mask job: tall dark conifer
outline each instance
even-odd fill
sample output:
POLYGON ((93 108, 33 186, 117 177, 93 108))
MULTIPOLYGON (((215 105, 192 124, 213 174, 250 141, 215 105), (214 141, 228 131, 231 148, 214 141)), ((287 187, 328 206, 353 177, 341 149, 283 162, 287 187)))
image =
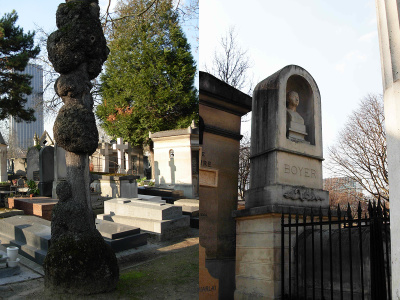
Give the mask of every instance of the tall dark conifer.
POLYGON ((26 74, 22 74, 30 59, 34 58, 39 54, 40 50, 39 46, 34 46, 34 38, 35 32, 24 33, 22 28, 16 25, 18 17, 16 11, 4 15, 0 20, 0 121, 11 115, 15 117, 17 121, 35 121, 33 108, 23 108, 27 100, 26 96, 32 94, 32 89, 30 85, 31 76, 26 74))
POLYGON ((190 51, 190 46, 179 24, 179 18, 170 0, 160 0, 157 5, 149 6, 152 1, 144 0, 130 0, 124 2, 118 8, 119 20, 115 22, 109 45, 111 52, 107 61, 105 73, 102 77, 102 104, 97 107, 97 116, 101 119, 103 127, 110 136, 121 137, 130 142, 139 145, 147 142, 149 131, 153 132, 181 128, 189 126, 192 120, 198 118, 198 95, 194 83, 196 71, 196 66, 190 51))

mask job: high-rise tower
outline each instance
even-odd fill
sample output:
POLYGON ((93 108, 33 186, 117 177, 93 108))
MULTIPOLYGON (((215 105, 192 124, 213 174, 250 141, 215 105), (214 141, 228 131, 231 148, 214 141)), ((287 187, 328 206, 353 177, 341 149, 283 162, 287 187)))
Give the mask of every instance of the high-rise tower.
POLYGON ((23 73, 33 76, 31 80, 32 93, 27 98, 26 107, 34 108, 35 112, 36 121, 28 123, 24 121, 17 123, 13 117, 10 118, 10 137, 9 142, 10 146, 24 150, 26 150, 33 145, 33 138, 36 132, 39 136, 44 132, 43 109, 43 70, 41 66, 34 64, 28 64, 23 73))

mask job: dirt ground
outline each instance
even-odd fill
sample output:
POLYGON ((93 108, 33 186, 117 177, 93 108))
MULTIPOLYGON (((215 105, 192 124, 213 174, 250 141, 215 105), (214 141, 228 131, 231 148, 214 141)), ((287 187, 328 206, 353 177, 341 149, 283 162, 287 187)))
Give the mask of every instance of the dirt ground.
POLYGON ((43 278, 17 283, 0 286, 0 299, 31 299, 35 300, 58 299, 154 299, 180 299, 184 300, 191 299, 198 299, 198 290, 199 284, 198 279, 199 269, 198 265, 199 259, 199 245, 198 230, 192 228, 189 237, 179 240, 159 243, 150 240, 150 243, 157 244, 158 247, 151 250, 140 252, 133 256, 118 260, 120 263, 120 278, 117 289, 110 293, 100 294, 82 297, 67 295, 50 294, 44 289, 43 278))

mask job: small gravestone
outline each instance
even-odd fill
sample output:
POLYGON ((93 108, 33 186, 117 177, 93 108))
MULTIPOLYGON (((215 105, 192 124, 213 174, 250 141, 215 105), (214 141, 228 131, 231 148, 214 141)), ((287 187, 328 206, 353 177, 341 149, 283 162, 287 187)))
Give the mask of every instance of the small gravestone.
POLYGON ((33 147, 29 149, 27 153, 27 174, 26 176, 28 180, 41 180, 36 178, 38 177, 33 175, 35 174, 33 173, 39 173, 39 154, 40 150, 35 147, 33 147))
POLYGON ((41 149, 39 155, 39 173, 40 181, 38 185, 40 196, 52 197, 52 188, 54 177, 54 147, 48 146, 41 149))
POLYGON ((24 158, 15 158, 13 163, 14 167, 14 171, 15 175, 24 176, 26 176, 26 159, 24 158))
POLYGON ((67 174, 65 151, 64 149, 55 144, 54 147, 54 177, 52 193, 52 198, 57 199, 56 188, 57 184, 61 182, 66 180, 67 174))

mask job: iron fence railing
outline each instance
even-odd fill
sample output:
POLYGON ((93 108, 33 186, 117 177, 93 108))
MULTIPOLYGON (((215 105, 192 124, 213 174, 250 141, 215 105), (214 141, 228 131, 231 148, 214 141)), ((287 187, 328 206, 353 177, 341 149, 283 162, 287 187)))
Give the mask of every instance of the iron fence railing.
POLYGON ((380 299, 391 299, 390 246, 390 225, 389 210, 380 202, 368 203, 368 213, 363 214, 360 202, 354 217, 349 204, 344 213, 339 206, 335 212, 330 209, 324 215, 322 209, 315 211, 290 214, 282 214, 281 223, 281 293, 284 299, 380 299))

